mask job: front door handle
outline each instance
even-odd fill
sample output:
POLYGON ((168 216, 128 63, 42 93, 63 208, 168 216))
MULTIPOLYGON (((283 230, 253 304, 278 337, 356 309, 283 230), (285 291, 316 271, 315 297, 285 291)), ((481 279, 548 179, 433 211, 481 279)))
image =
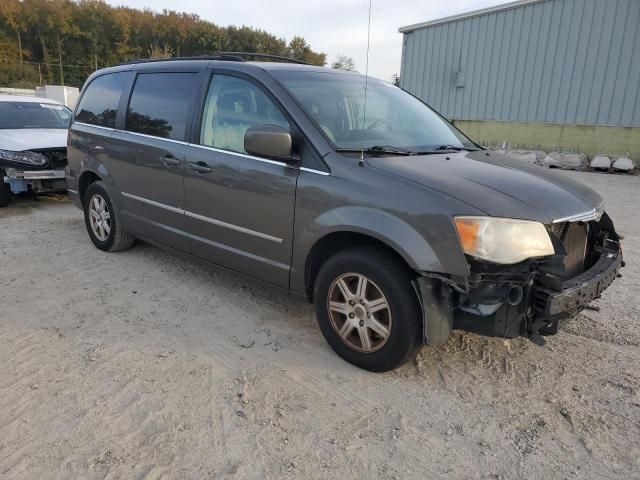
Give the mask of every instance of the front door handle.
POLYGON ((165 166, 170 168, 171 167, 180 165, 180 160, 175 158, 173 155, 169 154, 168 155, 161 157, 161 161, 165 166))
POLYGON ((193 170, 198 172, 203 173, 211 172, 212 169, 205 162, 199 161, 197 162, 188 162, 189 167, 193 170))

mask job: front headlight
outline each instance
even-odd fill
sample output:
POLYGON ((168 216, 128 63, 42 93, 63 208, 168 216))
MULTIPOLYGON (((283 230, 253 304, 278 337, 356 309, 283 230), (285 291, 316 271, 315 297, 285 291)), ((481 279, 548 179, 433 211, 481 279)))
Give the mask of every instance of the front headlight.
POLYGON ((4 150, 0 150, 0 162, 11 166, 20 167, 28 166, 29 167, 44 167, 48 165, 49 161, 47 157, 38 152, 22 151, 20 152, 4 150))
POLYGON ((514 264, 530 258, 547 256, 555 253, 550 237, 544 225, 540 222, 503 218, 481 217, 455 217, 454 219, 459 238, 466 254, 486 261, 501 264, 514 264))

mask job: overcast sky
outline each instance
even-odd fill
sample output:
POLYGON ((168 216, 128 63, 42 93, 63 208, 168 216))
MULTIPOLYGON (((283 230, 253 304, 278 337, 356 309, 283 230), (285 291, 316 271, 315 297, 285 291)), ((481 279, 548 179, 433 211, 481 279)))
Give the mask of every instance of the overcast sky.
MULTIPOLYGON (((327 53, 329 65, 339 53, 351 56, 355 61, 358 70, 364 73, 365 67, 367 31, 368 0, 246 0, 224 1, 190 0, 106 0, 111 4, 156 10, 169 9, 196 13, 202 18, 220 25, 246 25, 264 30, 289 40, 296 35, 301 35, 309 42, 314 50, 327 53)), ((371 24, 371 45, 369 61, 369 74, 388 81, 394 73, 399 73, 402 43, 402 34, 398 33, 399 27, 505 3, 506 0, 373 0, 371 24)))

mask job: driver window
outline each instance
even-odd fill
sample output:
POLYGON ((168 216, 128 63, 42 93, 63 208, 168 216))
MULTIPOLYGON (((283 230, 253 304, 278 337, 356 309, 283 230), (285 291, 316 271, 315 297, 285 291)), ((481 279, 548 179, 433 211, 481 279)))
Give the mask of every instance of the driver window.
POLYGON ((201 130, 200 143, 204 145, 240 153, 246 153, 244 146, 244 139, 246 131, 251 127, 261 125, 276 125, 290 130, 290 124, 272 101, 257 87, 249 81, 236 77, 215 74, 212 78, 206 100, 201 130))

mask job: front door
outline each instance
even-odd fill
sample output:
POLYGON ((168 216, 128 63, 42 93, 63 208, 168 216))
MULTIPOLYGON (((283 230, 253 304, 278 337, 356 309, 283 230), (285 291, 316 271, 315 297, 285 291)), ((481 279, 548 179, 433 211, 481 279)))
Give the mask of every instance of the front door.
POLYGON ((184 163, 188 145, 186 141, 187 128, 194 99, 198 74, 194 72, 151 72, 137 74, 126 113, 124 130, 116 130, 111 139, 112 158, 110 168, 121 193, 120 204, 125 227, 144 237, 183 251, 188 249, 184 208, 184 163))
POLYGON ((244 149, 244 136, 247 129, 256 125, 277 125, 290 129, 290 123, 266 92, 253 82, 240 77, 214 74, 211 80, 205 102, 198 145, 190 145, 185 164, 185 208, 190 239, 190 250, 193 255, 282 287, 288 287, 291 257, 295 193, 298 170, 285 163, 248 155, 244 149))

